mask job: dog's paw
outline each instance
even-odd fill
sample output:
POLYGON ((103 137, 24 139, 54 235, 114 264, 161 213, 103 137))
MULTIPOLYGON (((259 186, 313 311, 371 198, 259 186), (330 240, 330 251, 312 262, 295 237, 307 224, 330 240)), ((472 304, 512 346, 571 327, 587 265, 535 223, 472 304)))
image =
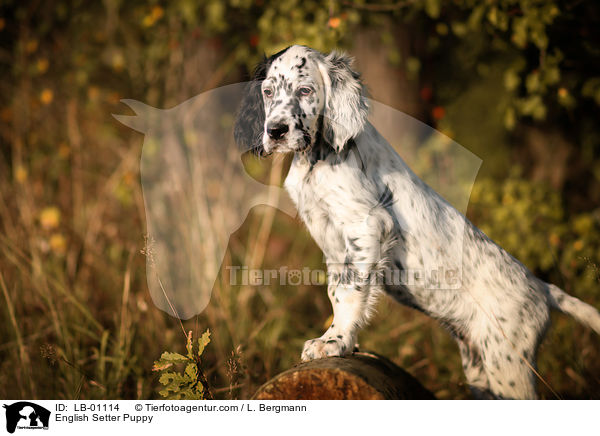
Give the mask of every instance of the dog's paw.
POLYGON ((328 357, 341 357, 352 352, 353 347, 348 344, 341 337, 323 337, 314 339, 305 342, 301 357, 302 361, 308 361, 328 357))

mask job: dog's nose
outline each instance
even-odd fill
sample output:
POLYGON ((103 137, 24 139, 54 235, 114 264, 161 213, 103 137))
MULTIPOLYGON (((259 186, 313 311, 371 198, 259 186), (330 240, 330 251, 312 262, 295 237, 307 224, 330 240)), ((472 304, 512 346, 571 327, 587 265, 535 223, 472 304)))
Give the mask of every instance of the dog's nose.
POLYGON ((288 125, 279 123, 280 124, 268 124, 267 127, 267 133, 271 139, 276 140, 278 140, 282 138, 289 130, 289 129, 288 125))

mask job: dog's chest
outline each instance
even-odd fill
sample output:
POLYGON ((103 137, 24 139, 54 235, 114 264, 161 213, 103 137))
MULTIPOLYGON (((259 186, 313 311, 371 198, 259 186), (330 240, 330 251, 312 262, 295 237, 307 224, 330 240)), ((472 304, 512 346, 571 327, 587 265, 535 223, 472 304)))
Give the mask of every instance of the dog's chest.
POLYGON ((292 200, 296 206, 300 216, 317 244, 329 259, 341 255, 345 252, 343 237, 343 216, 344 210, 336 206, 336 196, 338 201, 342 193, 343 187, 336 170, 332 171, 330 166, 324 163, 318 163, 312 166, 302 157, 295 156, 284 185, 292 200))

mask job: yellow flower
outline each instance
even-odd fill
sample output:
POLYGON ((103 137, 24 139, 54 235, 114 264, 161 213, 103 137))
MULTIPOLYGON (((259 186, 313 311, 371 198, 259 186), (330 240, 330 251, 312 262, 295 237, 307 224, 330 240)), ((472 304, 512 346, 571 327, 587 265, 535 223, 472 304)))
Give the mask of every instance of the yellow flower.
POLYGON ((60 234, 56 233, 51 236, 51 237, 49 241, 49 244, 52 251, 57 254, 62 255, 66 252, 66 241, 64 237, 60 234))
POLYGON ((49 61, 47 59, 43 58, 42 58, 37 61, 36 67, 39 73, 45 73, 48 69, 49 65, 49 61))
POLYGON ((560 98, 564 98, 568 96, 568 92, 566 88, 562 87, 558 89, 558 95, 560 98))
POLYGON ((331 17, 328 22, 328 25, 332 28, 338 28, 341 22, 341 19, 338 17, 331 17))
POLYGON ((146 15, 143 20, 142 24, 146 27, 149 27, 154 25, 156 21, 158 21, 164 14, 164 9, 156 4, 151 10, 150 14, 146 15))
POLYGON ((111 62, 112 64, 113 69, 118 72, 122 70, 125 64, 125 60, 123 55, 121 52, 117 52, 113 54, 111 62))
POLYGON ((151 15, 146 15, 143 20, 142 23, 144 27, 149 27, 153 25, 154 24, 154 20, 152 19, 151 15))
POLYGON ((160 6, 156 5, 152 8, 151 13, 151 15, 154 21, 156 21, 161 18, 164 14, 164 9, 160 6))
POLYGON ((40 214, 40 222, 43 228, 47 230, 51 230, 59 226, 60 220, 60 212, 58 208, 54 206, 50 206, 43 209, 40 214))
POLYGON ((580 251, 584 246, 584 244, 582 240, 580 239, 574 243, 573 247, 576 251, 580 251))
POLYGON ((556 246, 560 243, 560 239, 558 235, 554 233, 551 233, 549 237, 549 242, 550 242, 552 246, 556 246))
POLYGON ((25 167, 24 167, 20 165, 15 168, 14 176, 17 182, 22 183, 27 179, 28 173, 25 167))
POLYGON ((40 95, 40 99, 43 104, 47 105, 51 103, 53 99, 53 92, 51 89, 45 88, 40 95))

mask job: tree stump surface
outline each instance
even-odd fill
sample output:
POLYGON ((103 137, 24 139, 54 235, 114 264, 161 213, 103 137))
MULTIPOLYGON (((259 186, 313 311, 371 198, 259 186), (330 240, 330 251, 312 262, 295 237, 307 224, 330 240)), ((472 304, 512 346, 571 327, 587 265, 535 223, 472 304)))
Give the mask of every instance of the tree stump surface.
POLYGON ((325 400, 342 399, 361 400, 376 399, 380 400, 387 399, 435 399, 434 395, 424 387, 412 376, 389 360, 374 353, 356 352, 350 356, 342 358, 338 357, 325 358, 299 364, 273 378, 260 387, 252 398, 258 400, 305 400, 320 399, 325 400))

